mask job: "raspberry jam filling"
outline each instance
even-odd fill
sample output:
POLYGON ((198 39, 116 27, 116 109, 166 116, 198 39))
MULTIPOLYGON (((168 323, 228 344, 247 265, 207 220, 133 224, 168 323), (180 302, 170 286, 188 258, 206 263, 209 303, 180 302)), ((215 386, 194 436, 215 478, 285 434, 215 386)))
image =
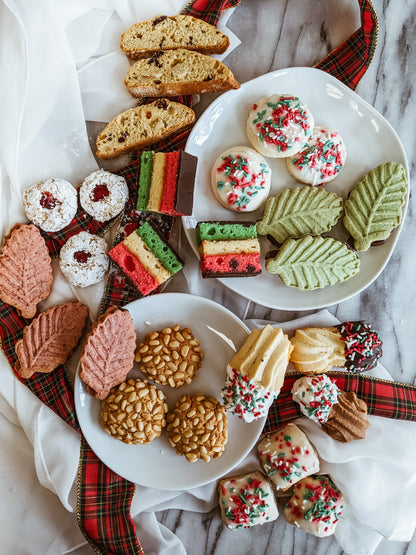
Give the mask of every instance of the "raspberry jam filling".
POLYGON ((43 208, 51 210, 52 209, 61 204, 61 202, 57 199, 49 192, 43 192, 40 199, 40 204, 43 208))
POLYGON ((74 251, 73 257, 75 261, 82 264, 87 262, 90 257, 92 256, 91 253, 83 251, 76 251, 75 253, 74 251))
POLYGON ((91 194, 91 197, 93 202, 97 202, 108 196, 109 196, 109 191, 107 185, 108 184, 103 183, 95 186, 91 194))

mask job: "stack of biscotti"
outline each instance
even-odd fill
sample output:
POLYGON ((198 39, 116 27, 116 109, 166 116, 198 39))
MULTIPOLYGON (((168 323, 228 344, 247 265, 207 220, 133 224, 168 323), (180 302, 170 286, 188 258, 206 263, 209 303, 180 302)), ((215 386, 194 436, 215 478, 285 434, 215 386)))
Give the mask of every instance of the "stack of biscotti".
POLYGON ((160 97, 223 91, 240 87, 229 68, 208 54, 221 54, 229 47, 229 39, 214 26, 194 17, 185 15, 167 16, 162 15, 133 25, 121 37, 121 49, 131 58, 140 58, 129 70, 125 79, 125 83, 130 93, 135 97, 153 97, 161 99, 145 106, 139 106, 119 114, 111 121, 97 138, 97 156, 102 159, 110 159, 126 153, 145 148, 159 141, 178 134, 190 128, 196 119, 192 109, 181 104, 160 97))
POLYGON ((223 64, 209 55, 222 53, 229 47, 229 39, 215 27, 200 19, 185 15, 165 16, 161 15, 132 26, 122 35, 120 47, 131 58, 140 58, 128 71, 124 82, 131 94, 136 97, 148 96, 157 97, 169 95, 196 94, 229 90, 240 86, 230 70, 223 64))

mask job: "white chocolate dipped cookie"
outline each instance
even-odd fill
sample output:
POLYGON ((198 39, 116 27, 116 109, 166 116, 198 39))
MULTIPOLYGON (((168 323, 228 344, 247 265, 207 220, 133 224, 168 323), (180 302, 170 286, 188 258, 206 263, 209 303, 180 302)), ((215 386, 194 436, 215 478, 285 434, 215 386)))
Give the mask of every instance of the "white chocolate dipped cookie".
POLYGON ((298 180, 309 185, 318 186, 331 181, 337 177, 345 165, 347 153, 345 145, 341 135, 336 131, 322 126, 318 126, 313 129, 312 135, 304 146, 299 152, 287 159, 287 166, 290 173, 298 180))
POLYGON ((300 150, 311 136, 314 125, 314 118, 306 106, 298 97, 287 94, 275 94, 269 97, 261 99, 254 103, 248 117, 246 128, 248 138, 255 149, 265 156, 276 158, 280 158, 292 156, 300 150))
POLYGON ((100 222, 105 222, 117 216, 123 209, 128 199, 129 194, 126 180, 121 176, 102 170, 98 170, 93 172, 85 178, 80 188, 80 202, 83 209, 96 220, 100 222))
POLYGON ((59 231, 68 225, 72 220, 76 214, 78 205, 77 196, 77 192, 74 186, 66 180, 57 178, 48 178, 35 183, 23 192, 23 205, 27 218, 44 231, 49 232, 55 232, 59 231))
POLYGON ((239 212, 248 212, 256 210, 266 199, 270 191, 271 179, 271 170, 263 156, 253 149, 245 146, 235 146, 224 151, 215 161, 211 174, 211 186, 216 199, 227 209, 239 212))

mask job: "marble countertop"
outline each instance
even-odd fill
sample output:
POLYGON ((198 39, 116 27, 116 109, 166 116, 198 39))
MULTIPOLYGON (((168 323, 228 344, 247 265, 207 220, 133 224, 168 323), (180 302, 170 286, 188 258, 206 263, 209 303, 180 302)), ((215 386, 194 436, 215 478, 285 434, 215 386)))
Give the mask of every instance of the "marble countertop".
MULTIPOLYGON (((359 27, 358 3, 351 1, 334 2, 327 0, 319 2, 260 0, 243 0, 233 13, 228 24, 243 43, 226 58, 225 62, 232 70, 239 81, 243 82, 268 72, 287 67, 313 66, 359 27)), ((350 319, 367 319, 379 331, 384 342, 383 364, 397 381, 416 384, 413 345, 416 327, 413 315, 416 309, 416 281, 414 257, 409 256, 409 249, 416 232, 416 220, 411 196, 407 216, 395 250, 387 266, 379 277, 363 292, 340 304, 327 307, 341 322, 350 319)), ((373 5, 379 17, 378 45, 371 65, 355 91, 386 118, 395 129, 404 145, 411 175, 416 163, 416 152, 413 147, 415 130, 416 110, 414 76, 416 72, 416 49, 411 23, 416 17, 416 2, 374 0, 373 5)), ((191 555, 237 553, 312 553, 319 555, 341 553, 340 547, 333 537, 322 539, 315 538, 293 528, 280 517, 276 522, 236 533, 228 530, 223 526, 218 509, 206 514, 170 510, 157 513, 158 519, 180 537, 191 555)), ((213 298, 243 318, 261 318, 282 322, 310 313, 289 312, 270 309, 245 300, 229 291, 218 282, 213 298)), ((416 537, 410 544, 383 540, 376 551, 377 555, 386 554, 391 555, 416 550, 416 537)), ((213 95, 205 95, 196 109, 199 114, 213 99, 213 95)))
MULTIPOLYGON (((243 0, 230 17, 228 27, 241 39, 241 44, 224 60, 241 84, 268 72, 288 67, 310 67, 320 61, 325 55, 351 35, 360 25, 359 8, 357 0, 323 0, 316 2, 301 0, 243 0)), ((397 382, 416 384, 416 367, 414 363, 413 348, 416 326, 413 316, 416 312, 416 262, 411 253, 412 238, 416 236, 416 217, 411 194, 407 215, 395 249, 389 263, 379 277, 361 293, 342 303, 327 308, 339 321, 365 319, 371 323, 383 339, 383 364, 397 382)), ((372 0, 379 19, 378 45, 372 63, 355 91, 384 116, 395 129, 404 145, 411 175, 416 163, 416 152, 413 147, 416 125, 416 104, 415 100, 416 50, 414 26, 416 19, 416 0, 372 0)), ((156 513, 157 519, 181 539, 189 555, 262 554, 294 554, 311 553, 315 555, 340 554, 342 550, 334 537, 319 539, 298 530, 286 523, 285 518, 278 518, 275 522, 236 532, 225 529, 219 511, 217 507, 208 514, 172 509, 156 513)), ((242 319, 255 318, 283 322, 315 312, 291 312, 268 308, 246 300, 217 282, 207 289, 207 296, 228 308, 242 319)), ((396 555, 416 552, 416 537, 410 543, 381 541, 375 555, 396 555)), ((195 109, 197 116, 216 98, 216 93, 203 96, 195 109)), ((87 544, 71 552, 77 555, 87 555, 93 552, 87 544)), ((20 553, 30 553, 28 540, 23 537, 20 553)), ((41 503, 46 507, 52 494, 45 489, 41 503)))

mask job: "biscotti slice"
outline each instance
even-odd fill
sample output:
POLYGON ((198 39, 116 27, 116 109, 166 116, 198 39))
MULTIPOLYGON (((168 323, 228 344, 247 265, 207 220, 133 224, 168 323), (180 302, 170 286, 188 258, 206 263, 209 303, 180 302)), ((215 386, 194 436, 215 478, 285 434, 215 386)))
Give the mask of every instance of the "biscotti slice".
POLYGON ((210 93, 236 89, 240 86, 230 69, 221 62, 210 56, 184 49, 176 50, 160 50, 149 58, 139 60, 129 68, 124 81, 125 85, 132 96, 137 97, 149 96, 156 97, 173 95, 210 93))
POLYGON ((193 210, 194 182, 198 158, 184 151, 162 152, 145 151, 141 154, 139 177, 139 186, 137 202, 137 209, 143 211, 150 211, 174 216, 191 215, 193 210))
POLYGON ((146 222, 107 253, 112 259, 130 279, 139 292, 144 296, 149 294, 170 279, 173 275, 181 270, 183 266, 182 262, 176 254, 162 239, 159 235, 149 223, 146 222))
POLYGON ((220 54, 226 51, 229 45, 228 37, 212 25, 200 19, 187 15, 176 15, 172 16, 158 15, 151 19, 137 23, 126 30, 121 37, 120 47, 127 55, 133 58, 139 58, 148 57, 162 49, 166 50, 184 48, 207 54, 220 54))
POLYGON ((190 128, 195 120, 195 114, 192 109, 180 103, 170 101, 163 98, 152 103, 135 107, 119 114, 108 124, 98 137, 96 141, 97 151, 97 156, 102 159, 111 159, 123 154, 146 147, 156 142, 190 128))
POLYGON ((196 231, 200 254, 200 266, 203 278, 218 277, 248 277, 257 275, 261 273, 260 256, 260 246, 257 236, 256 223, 251 221, 234 222, 220 221, 198 222, 196 231))

